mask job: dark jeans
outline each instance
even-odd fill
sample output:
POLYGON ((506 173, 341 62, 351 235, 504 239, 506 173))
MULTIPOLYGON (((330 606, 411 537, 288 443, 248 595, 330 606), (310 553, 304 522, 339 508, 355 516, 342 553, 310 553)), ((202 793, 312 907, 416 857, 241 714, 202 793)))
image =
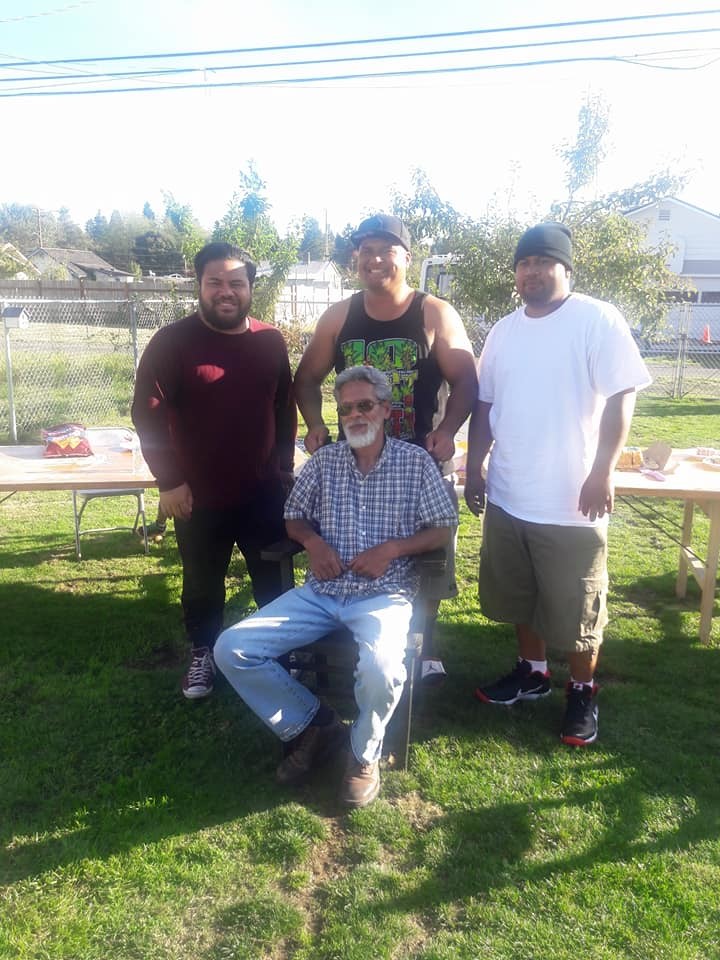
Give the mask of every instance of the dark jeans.
POLYGON ((282 593, 279 564, 261 560, 260 549, 286 536, 283 518, 284 494, 279 484, 268 484, 261 494, 247 504, 219 509, 194 509, 189 520, 175 519, 175 532, 183 567, 182 607, 187 635, 193 647, 213 647, 216 638, 223 628, 223 613, 225 601, 225 579, 233 548, 236 543, 244 557, 252 585, 253 596, 258 606, 263 606, 282 593))

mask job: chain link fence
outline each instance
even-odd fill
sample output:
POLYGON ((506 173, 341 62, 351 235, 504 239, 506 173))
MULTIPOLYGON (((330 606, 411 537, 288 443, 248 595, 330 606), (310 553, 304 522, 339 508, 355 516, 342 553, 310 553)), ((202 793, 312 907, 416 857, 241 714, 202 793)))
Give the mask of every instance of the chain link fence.
POLYGON ((653 382, 647 390, 648 394, 673 398, 716 399, 720 396, 720 304, 697 304, 687 303, 674 308, 670 313, 662 340, 648 340, 634 332, 641 353, 653 378, 653 382))
POLYGON ((192 311, 195 305, 194 299, 173 297, 117 300, 55 300, 23 298, 0 301, 4 345, 0 367, 0 443, 39 441, 41 428, 67 421, 110 425, 128 419, 137 362, 152 334, 160 327, 192 311))
MULTIPOLYGON (((4 348, 0 357, 0 443, 39 441, 41 429, 67 420, 102 426, 128 421, 137 362, 152 334, 160 327, 193 311, 197 302, 193 297, 176 294, 171 296, 127 297, 123 299, 52 299, 32 297, 3 298, 0 302, 4 348)), ((647 394, 674 398, 715 399, 720 398, 720 304, 684 304, 670 313, 665 340, 646 341, 638 334, 636 339, 654 380, 647 394)), ((279 301, 275 319, 285 335, 294 367, 310 337, 316 320, 328 304, 311 304, 311 308, 299 310, 297 302, 279 301)), ((486 330, 469 330, 479 351, 486 330)))

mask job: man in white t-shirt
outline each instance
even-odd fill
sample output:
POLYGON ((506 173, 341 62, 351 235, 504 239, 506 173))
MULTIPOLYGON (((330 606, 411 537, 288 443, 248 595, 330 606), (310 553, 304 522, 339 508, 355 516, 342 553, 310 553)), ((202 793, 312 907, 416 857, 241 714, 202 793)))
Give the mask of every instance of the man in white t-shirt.
POLYGON ((597 739, 598 719, 594 674, 607 617, 607 524, 614 497, 612 475, 630 427, 637 391, 651 382, 625 319, 611 304, 571 292, 572 240, 567 226, 545 222, 528 230, 519 240, 514 259, 516 287, 525 305, 499 321, 489 333, 480 360, 479 396, 470 422, 465 499, 473 514, 482 514, 487 493, 479 578, 481 606, 486 617, 515 625, 519 657, 514 669, 496 682, 479 687, 474 693, 481 702, 507 705, 548 695, 551 691, 546 648, 565 654, 570 670, 561 740, 572 746, 586 746, 597 739), (480 468, 492 446, 486 483, 480 468))

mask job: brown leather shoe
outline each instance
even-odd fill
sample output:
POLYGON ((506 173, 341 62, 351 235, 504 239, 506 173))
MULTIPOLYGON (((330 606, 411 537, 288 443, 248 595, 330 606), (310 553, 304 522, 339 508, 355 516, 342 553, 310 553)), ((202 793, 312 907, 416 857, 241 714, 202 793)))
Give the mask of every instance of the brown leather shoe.
POLYGON ((281 785, 292 785, 301 783, 314 770, 326 763, 344 744, 347 734, 347 727, 334 712, 332 722, 322 726, 310 724, 289 744, 289 751, 277 768, 276 773, 276 782, 281 785))
POLYGON ((340 788, 340 800, 344 805, 355 808, 366 807, 378 796, 380 785, 379 762, 365 763, 357 760, 350 751, 346 772, 340 788))

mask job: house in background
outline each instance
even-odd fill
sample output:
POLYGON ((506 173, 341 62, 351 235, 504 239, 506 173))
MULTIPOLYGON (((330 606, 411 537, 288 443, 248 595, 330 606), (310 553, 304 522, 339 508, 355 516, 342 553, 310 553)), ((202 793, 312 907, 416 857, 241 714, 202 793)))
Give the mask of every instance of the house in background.
POLYGON ((116 268, 91 251, 56 248, 47 248, 41 247, 34 249, 27 257, 42 276, 50 274, 54 280, 80 280, 120 282, 133 282, 135 277, 131 274, 116 268))
POLYGON ((0 269, 5 275, 14 277, 18 279, 31 279, 36 277, 40 274, 37 269, 22 253, 19 249, 9 242, 0 242, 0 269))
MULTIPOLYGON (((275 308, 275 322, 279 324, 286 323, 302 323, 312 327, 328 306, 343 299, 346 294, 340 272, 334 262, 329 261, 311 261, 295 264, 289 272, 275 308)), ((258 265, 258 277, 267 276, 271 269, 269 263, 263 262, 258 265)))
POLYGON ((624 212, 625 216, 643 229, 651 246, 668 243, 676 249, 668 263, 668 267, 691 283, 692 289, 682 298, 691 302, 705 304, 720 304, 720 216, 674 198, 665 198, 624 212))

